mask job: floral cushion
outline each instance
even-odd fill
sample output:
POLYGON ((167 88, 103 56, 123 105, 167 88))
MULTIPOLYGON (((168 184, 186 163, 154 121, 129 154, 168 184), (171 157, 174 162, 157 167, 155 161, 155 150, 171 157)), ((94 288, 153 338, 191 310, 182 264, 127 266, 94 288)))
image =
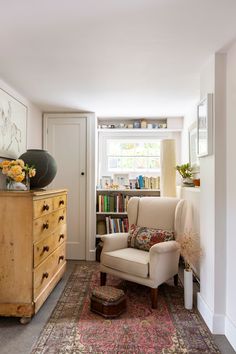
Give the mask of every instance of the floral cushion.
POLYGON ((146 251, 149 251, 152 246, 158 243, 166 241, 174 240, 175 238, 174 232, 165 230, 150 228, 144 227, 140 227, 134 224, 132 224, 130 228, 130 230, 128 238, 128 247, 134 248, 146 251))

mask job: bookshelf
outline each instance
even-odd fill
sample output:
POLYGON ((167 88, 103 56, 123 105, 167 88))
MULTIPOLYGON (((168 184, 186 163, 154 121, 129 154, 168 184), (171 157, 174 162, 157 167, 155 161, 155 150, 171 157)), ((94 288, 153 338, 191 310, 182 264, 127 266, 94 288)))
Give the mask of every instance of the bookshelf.
POLYGON ((96 238, 100 238, 100 236, 107 233, 126 232, 128 231, 127 207, 129 199, 133 196, 160 196, 160 189, 97 189, 97 210, 96 214, 97 234, 96 238))

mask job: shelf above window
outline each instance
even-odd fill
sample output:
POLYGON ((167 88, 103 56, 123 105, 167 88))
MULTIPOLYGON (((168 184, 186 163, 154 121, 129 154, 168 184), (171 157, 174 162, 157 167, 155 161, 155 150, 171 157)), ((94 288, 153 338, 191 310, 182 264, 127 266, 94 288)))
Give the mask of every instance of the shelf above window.
POLYGON ((97 129, 98 132, 107 133, 126 133, 133 134, 142 133, 152 134, 156 133, 173 132, 180 132, 183 130, 181 129, 176 129, 178 128, 172 129, 167 128, 163 129, 160 128, 156 129, 147 129, 137 128, 139 129, 132 128, 134 129, 125 128, 121 129, 117 128, 106 128, 102 129, 101 128, 97 129))

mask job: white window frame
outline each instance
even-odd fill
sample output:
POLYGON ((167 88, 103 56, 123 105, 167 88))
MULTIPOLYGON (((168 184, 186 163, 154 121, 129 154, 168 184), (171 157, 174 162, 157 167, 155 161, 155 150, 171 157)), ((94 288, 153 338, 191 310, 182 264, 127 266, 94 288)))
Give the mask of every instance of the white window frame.
MULTIPOLYGON (((151 132, 146 133, 146 132, 116 132, 112 130, 110 131, 99 131, 98 134, 98 184, 101 176, 112 176, 113 174, 108 171, 108 159, 103 157, 107 156, 107 140, 114 139, 120 140, 121 139, 133 140, 136 139, 138 140, 143 139, 148 139, 152 140, 156 139, 160 140, 167 139, 176 139, 176 149, 177 161, 181 160, 180 159, 180 151, 181 132, 159 132, 155 130, 151 132)), ((151 176, 153 174, 148 172, 144 174, 147 176, 151 176)), ((117 171, 113 173, 118 173, 117 171)))

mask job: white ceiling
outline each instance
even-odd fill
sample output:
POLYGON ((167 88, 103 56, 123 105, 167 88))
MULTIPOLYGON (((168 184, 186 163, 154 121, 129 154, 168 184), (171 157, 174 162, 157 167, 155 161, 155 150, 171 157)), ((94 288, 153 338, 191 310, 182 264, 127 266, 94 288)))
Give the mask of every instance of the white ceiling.
POLYGON ((161 115, 182 115, 190 105, 198 100, 199 88, 199 71, 204 62, 214 53, 236 37, 236 0, 78 0, 0 0, 0 77, 45 111, 60 110, 84 110, 93 111, 100 115, 130 116, 161 115))

